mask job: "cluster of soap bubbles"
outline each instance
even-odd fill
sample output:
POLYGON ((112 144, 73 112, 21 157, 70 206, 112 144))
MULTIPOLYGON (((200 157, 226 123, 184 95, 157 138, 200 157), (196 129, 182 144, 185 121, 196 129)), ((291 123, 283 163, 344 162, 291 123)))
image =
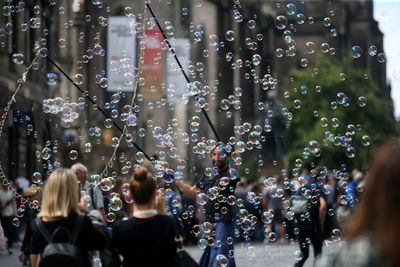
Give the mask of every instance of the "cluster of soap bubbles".
MULTIPOLYGON (((187 162, 179 156, 176 142, 180 140, 191 149, 196 158, 205 158, 217 144, 218 141, 201 136, 202 120, 196 115, 188 119, 188 132, 178 129, 176 120, 167 127, 155 126, 152 120, 145 121, 147 127, 139 126, 140 107, 136 105, 125 105, 120 113, 117 106, 124 94, 116 93, 103 105, 113 119, 120 118, 134 133, 126 134, 124 138, 128 147, 134 147, 134 134, 143 139, 147 134, 155 146, 158 159, 154 161, 155 178, 163 178, 168 185, 183 180, 184 175, 183 171, 187 166, 187 162), (177 168, 169 165, 167 158, 173 159, 177 168)), ((247 256, 254 257, 254 247, 250 246, 250 238, 259 222, 257 218, 246 209, 245 202, 257 208, 261 205, 261 196, 249 191, 244 199, 231 195, 225 198, 221 197, 221 190, 234 190, 228 186, 230 181, 239 177, 236 169, 230 169, 228 177, 221 178, 219 184, 212 187, 206 192, 197 194, 196 201, 201 208, 211 201, 215 201, 216 219, 227 213, 230 207, 237 208, 239 216, 237 223, 239 227, 235 231, 236 238, 241 235, 248 246, 247 256)), ((311 41, 305 42, 305 51, 298 51, 294 37, 297 27, 306 23, 313 24, 315 18, 308 18, 298 10, 292 2, 285 5, 285 13, 274 18, 274 25, 282 35, 285 48, 276 48, 274 55, 278 58, 306 55, 297 63, 305 69, 313 62, 308 57, 320 51, 324 54, 335 55, 336 51, 329 43, 324 42, 320 45, 311 41)), ((215 102, 220 111, 225 112, 226 118, 231 119, 234 112, 242 109, 243 104, 240 98, 243 93, 240 87, 234 88, 234 95, 217 100, 219 79, 215 81, 215 88, 205 84, 205 61, 197 60, 188 64, 189 76, 195 81, 189 84, 183 98, 187 104, 191 96, 196 99, 194 110, 199 113, 202 108, 208 110, 211 105, 207 102, 207 98, 215 102)), ((252 32, 252 37, 245 37, 245 46, 251 53, 248 59, 235 58, 232 52, 228 51, 224 57, 233 70, 240 69, 244 71, 244 78, 252 81, 265 91, 275 89, 280 81, 272 76, 270 67, 263 73, 264 59, 257 51, 264 36, 256 31, 260 26, 253 18, 245 21, 248 31, 252 32)), ((234 125, 233 129, 235 136, 231 136, 225 148, 231 154, 234 164, 240 166, 245 152, 262 148, 262 143, 267 140, 264 134, 272 131, 272 123, 275 110, 260 101, 257 106, 260 111, 265 110, 266 118, 254 125, 244 121, 234 125)), ((295 167, 290 174, 297 177, 305 161, 311 157, 321 157, 322 148, 330 144, 343 147, 348 158, 354 158, 356 154, 355 148, 351 145, 352 138, 359 129, 358 125, 347 124, 344 135, 326 130, 322 140, 310 140, 295 163, 295 167)), ((124 202, 132 203, 128 183, 124 183, 121 188, 121 194, 110 191, 116 186, 117 172, 104 176, 94 173, 87 178, 91 186, 98 185, 101 190, 109 193, 109 211, 106 215, 107 222, 113 223, 117 217, 115 213, 122 209, 124 202)), ((227 44, 234 45, 240 36, 232 29, 227 30, 223 36, 213 34, 205 35, 205 25, 190 23, 189 30, 193 43, 201 43, 206 38, 210 45, 202 51, 202 55, 207 58, 211 52, 220 52, 227 44)), ((79 98, 77 103, 58 97, 56 98, 43 100, 42 109, 45 114, 62 114, 63 123, 70 123, 79 118, 79 111, 86 107, 84 99, 79 98)), ((141 87, 150 82, 139 76, 139 70, 124 50, 121 59, 108 61, 110 72, 123 75, 122 85, 132 86, 137 78, 141 87)), ((220 246, 223 241, 231 246, 234 237, 229 237, 225 240, 213 240, 215 232, 211 223, 206 221, 192 226, 192 233, 200 238, 197 245, 202 249, 212 245, 220 246)), ((265 187, 273 197, 282 198, 287 188, 293 192, 302 187, 298 181, 290 181, 287 177, 290 172, 283 168, 281 173, 284 177, 284 189, 278 186, 276 179, 269 177, 263 181, 265 187)), ((80 70, 96 56, 105 56, 100 34, 96 34, 92 45, 76 63, 76 69, 80 70)), ((132 159, 133 163, 123 155, 118 159, 121 167, 121 174, 126 175, 145 160, 145 153, 138 151, 132 159)), ((270 227, 276 215, 273 210, 266 210, 261 215, 265 237, 272 242, 277 241, 277 235, 270 227)), ((88 129, 89 136, 97 141, 83 141, 85 153, 90 153, 95 143, 100 144, 102 129, 96 125, 88 129)), ((332 110, 349 106, 352 100, 343 92, 338 92, 330 104, 332 110)), ((167 107, 172 111, 175 107, 164 99, 147 103, 141 93, 137 97, 138 102, 146 102, 147 109, 167 107)), ((321 127, 326 128, 330 125, 335 129, 342 123, 335 117, 330 118, 326 115, 320 118, 317 110, 312 115, 319 120, 321 127)), ((166 201, 171 200, 174 215, 182 208, 179 197, 170 189, 166 189, 165 194, 166 201)), ((109 82, 104 71, 99 71, 94 82, 102 89, 109 89, 109 82)), ((330 17, 326 17, 321 21, 331 37, 337 37, 337 32, 330 17)), ((46 73, 45 80, 50 89, 56 87, 61 78, 55 73, 46 73)), ((96 18, 86 15, 86 22, 91 22, 106 28, 109 22, 107 17, 101 16, 96 18)), ((55 150, 46 145, 39 154, 43 160, 48 161, 54 157, 55 150)), ((370 46, 367 53, 371 56, 376 56, 378 62, 382 63, 386 61, 384 53, 378 53, 376 46, 370 46)), ((21 25, 21 29, 41 27, 41 18, 31 18, 27 24, 21 25)), ((228 257, 233 257, 233 250, 228 256, 220 254, 216 256, 217 266, 228 266, 228 257)), ((185 220, 194 217, 195 207, 191 205, 182 212, 181 218, 185 220)), ((342 165, 340 170, 333 171, 342 184, 348 179, 345 172, 346 166, 342 165)), ((244 22, 244 16, 236 6, 232 13, 232 18, 235 23, 244 22)), ((175 38, 174 27, 170 21, 164 21, 165 32, 168 37, 175 38)), ((363 56, 362 48, 355 44, 350 51, 353 58, 358 59, 363 56)), ((18 53, 14 53, 11 60, 19 66, 25 63, 25 55, 18 53)), ((72 76, 75 85, 83 85, 85 81, 84 74, 76 73, 72 76)), ((20 206, 12 224, 18 226, 26 206, 20 206)), ((67 153, 70 160, 75 161, 81 156, 79 150, 72 149, 67 153)), ((209 167, 204 169, 204 175, 210 178, 218 173, 218 169, 209 167)), ((340 241, 343 235, 340 230, 334 229, 331 233, 331 240, 340 241)), ((34 172, 31 178, 34 184, 42 184, 42 173, 34 172)), ((125 7, 122 12, 127 17, 136 18, 133 7, 125 7)), ((0 34, 12 34, 16 26, 9 22, 0 34)), ((368 104, 366 97, 360 95, 356 100, 359 107, 364 107, 368 104)), ((361 144, 367 147, 372 143, 369 135, 362 135, 361 144)), ((123 140, 113 135, 110 146, 117 148, 123 140)), ((305 106, 301 99, 295 99, 292 106, 297 110, 305 106)), ((156 27, 155 19, 146 19, 146 29, 152 29, 156 27)), ((104 128, 111 129, 114 125, 114 121, 108 117, 103 123, 104 128)), ((289 221, 294 220, 294 212, 289 209, 284 214, 289 221)), ((304 85, 297 89, 303 96, 311 89, 304 85)), ((5 5, 3 15, 10 16, 14 9, 5 5)), ((159 52, 154 59, 154 64, 161 64, 163 57, 159 52)), ((67 45, 66 39, 58 39, 58 46, 64 49, 67 45)), ((282 107, 282 112, 289 122, 293 115, 282 107)), ((22 1, 15 8, 16 12, 24 11, 25 5, 22 1)), ((299 250, 293 254, 297 262, 301 260, 303 256, 299 250)), ((303 189, 302 195, 311 198, 311 190, 303 189)), ((92 5, 102 8, 104 4, 100 1, 92 1, 92 5)), ((189 14, 189 9, 184 7, 180 11, 184 17, 189 14)), ((47 56, 48 50, 44 48, 40 51, 43 57, 47 56)), ((344 82, 347 76, 342 72, 338 78, 344 82)), ((92 199, 87 194, 84 201, 89 205, 92 199)), ((80 33, 79 42, 83 42, 86 34, 80 33)), ((34 14, 40 14, 40 6, 34 8, 34 14)), ((315 92, 321 92, 321 87, 316 85, 315 92)), ((64 8, 60 7, 59 13, 64 15, 64 8)), ((70 27, 73 22, 66 22, 65 27, 70 27)), ((258 160, 258 166, 263 166, 263 160, 258 160)), ((285 92, 284 98, 289 98, 289 92, 285 92)), ((236 5, 240 5, 240 0, 234 0, 236 5)), ((169 49, 163 42, 163 50, 169 49)), ((196 0, 195 7, 202 5, 196 0)), ((169 92, 175 91, 173 87, 168 88, 169 92)), ((319 70, 315 70, 312 75, 317 75, 319 70)), ((334 12, 330 11, 330 16, 334 16, 334 12)), ((244 173, 250 173, 248 167, 244 173)), ((45 28, 44 35, 49 33, 45 28)), ((141 42, 140 49, 144 48, 141 42)), ((329 214, 334 214, 333 209, 329 214)))
POLYGON ((62 115, 62 121, 66 123, 70 123, 79 118, 79 113, 74 110, 80 109, 84 109, 85 105, 85 104, 81 98, 82 102, 77 103, 75 102, 71 102, 60 97, 56 97, 56 98, 45 99, 42 103, 42 109, 44 113, 54 114, 58 114, 61 113, 62 115))

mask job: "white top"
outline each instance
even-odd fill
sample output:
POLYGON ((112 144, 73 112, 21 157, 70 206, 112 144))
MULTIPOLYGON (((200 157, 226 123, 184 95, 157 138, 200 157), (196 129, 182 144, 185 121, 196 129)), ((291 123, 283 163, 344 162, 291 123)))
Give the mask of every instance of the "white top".
POLYGON ((6 207, 3 209, 0 208, 1 214, 2 216, 7 217, 15 216, 16 214, 17 207, 16 206, 16 202, 14 198, 14 195, 12 191, 0 189, 0 202, 6 204, 6 207))

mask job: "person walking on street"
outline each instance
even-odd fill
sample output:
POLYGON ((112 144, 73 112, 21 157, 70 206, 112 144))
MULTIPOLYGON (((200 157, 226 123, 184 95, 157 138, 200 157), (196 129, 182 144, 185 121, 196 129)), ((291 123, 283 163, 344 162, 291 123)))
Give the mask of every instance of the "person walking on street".
POLYGON ((314 170, 313 170, 308 183, 302 186, 296 191, 292 197, 292 210, 295 214, 296 227, 298 228, 298 236, 297 236, 301 252, 301 256, 296 260, 295 267, 302 267, 309 256, 309 245, 307 241, 309 239, 313 246, 315 258, 322 253, 323 240, 322 231, 326 210, 326 202, 322 195, 322 191, 316 181, 323 169, 318 167, 314 170))
POLYGON ((30 266, 30 252, 32 233, 32 229, 31 224, 35 219, 39 212, 38 208, 40 204, 42 197, 42 188, 33 184, 32 186, 28 187, 24 193, 24 197, 29 201, 26 205, 26 208, 24 217, 26 225, 26 229, 24 237, 20 251, 18 257, 20 261, 25 266, 30 266))
POLYGON ((240 180, 235 169, 229 169, 228 156, 225 148, 217 145, 211 152, 211 156, 214 168, 217 172, 210 176, 204 176, 193 186, 179 181, 177 185, 185 196, 194 197, 199 194, 207 194, 208 201, 204 204, 206 222, 215 224, 215 240, 214 245, 206 247, 200 260, 199 265, 202 267, 212 267, 217 265, 217 256, 223 255, 228 260, 227 267, 236 267, 233 252, 233 242, 229 242, 230 239, 234 239, 234 210, 233 206, 227 203, 227 199, 233 195, 238 181, 240 180), (216 244, 221 244, 220 246, 216 244))
POLYGON ((0 216, 1 222, 4 232, 4 234, 7 238, 7 247, 9 254, 12 254, 12 247, 14 235, 14 231, 16 231, 15 227, 12 222, 13 219, 16 215, 17 209, 16 202, 13 191, 8 189, 13 185, 1 183, 0 188, 0 216))

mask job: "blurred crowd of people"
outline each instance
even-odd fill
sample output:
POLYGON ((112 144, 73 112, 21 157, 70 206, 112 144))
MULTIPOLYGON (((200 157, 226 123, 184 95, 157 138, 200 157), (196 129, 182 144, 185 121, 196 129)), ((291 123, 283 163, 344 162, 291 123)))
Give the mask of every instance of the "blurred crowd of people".
MULTIPOLYGON (((40 223, 52 235, 61 225, 73 232, 79 213, 85 213, 77 237, 77 245, 83 256, 85 266, 148 266, 172 266, 177 245, 174 240, 176 223, 180 226, 186 244, 197 244, 200 237, 194 228, 206 219, 196 198, 182 196, 179 187, 165 181, 161 185, 157 185, 151 173, 145 167, 137 167, 130 181, 117 180, 114 188, 106 192, 88 182, 88 169, 79 162, 69 169, 61 168, 54 171, 43 185, 30 184, 28 180, 21 178, 10 184, 3 181, 0 190, 0 253, 12 253, 13 244, 20 246, 19 259, 26 266, 38 266, 42 255, 49 241, 39 227, 40 223), (168 215, 179 220, 167 220, 168 215), (162 256, 148 260, 154 254, 162 256), (121 199, 116 205, 115 198, 121 199)), ((340 250, 337 254, 323 257, 316 263, 320 266, 346 266, 355 260, 351 256, 358 255, 354 250, 365 248, 374 253, 351 266, 377 266, 384 262, 383 266, 399 266, 400 262, 394 247, 398 242, 398 219, 400 215, 396 194, 399 183, 398 174, 400 170, 400 148, 392 143, 379 150, 367 176, 357 169, 348 172, 343 164, 340 170, 329 170, 325 167, 303 168, 301 173, 292 179, 287 178, 286 173, 261 178, 250 183, 242 176, 234 192, 236 203, 248 213, 257 218, 257 222, 250 232, 240 227, 242 210, 237 209, 231 213, 235 222, 234 237, 236 241, 274 243, 298 242, 300 252, 294 266, 303 266, 309 255, 309 245, 313 246, 315 259, 321 257, 323 242, 350 240, 347 251, 340 250), (327 258, 335 260, 333 265, 327 258)), ((60 234, 51 237, 61 241, 65 239, 65 235, 60 234)))

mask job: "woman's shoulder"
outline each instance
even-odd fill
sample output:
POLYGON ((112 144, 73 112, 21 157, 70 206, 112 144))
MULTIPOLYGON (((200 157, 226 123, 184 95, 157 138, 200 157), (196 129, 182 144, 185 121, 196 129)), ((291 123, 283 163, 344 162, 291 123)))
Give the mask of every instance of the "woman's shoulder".
POLYGON ((372 266, 380 266, 382 267, 387 266, 381 261, 380 261, 369 235, 362 235, 349 242, 345 243, 339 248, 334 252, 324 255, 316 262, 316 267, 332 267, 351 266, 355 267, 372 266))

